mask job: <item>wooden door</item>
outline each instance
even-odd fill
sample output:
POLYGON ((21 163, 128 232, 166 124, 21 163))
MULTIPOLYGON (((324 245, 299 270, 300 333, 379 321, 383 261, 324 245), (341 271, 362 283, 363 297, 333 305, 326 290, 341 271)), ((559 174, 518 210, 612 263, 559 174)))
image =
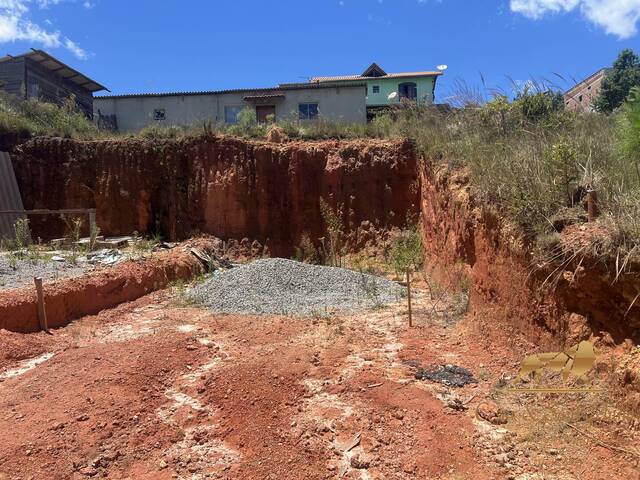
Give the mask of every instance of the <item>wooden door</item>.
POLYGON ((256 114, 258 123, 266 123, 269 121, 275 121, 275 115, 276 111, 275 109, 275 105, 260 105, 256 107, 256 114))

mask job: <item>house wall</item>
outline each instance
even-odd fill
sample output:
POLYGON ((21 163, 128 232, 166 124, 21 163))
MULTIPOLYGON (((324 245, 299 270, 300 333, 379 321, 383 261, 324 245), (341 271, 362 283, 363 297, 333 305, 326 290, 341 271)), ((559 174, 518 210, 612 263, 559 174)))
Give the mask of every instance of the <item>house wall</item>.
POLYGON ((25 87, 24 83, 25 71, 25 58, 15 58, 0 63, 0 89, 12 95, 24 98, 25 94, 25 87))
POLYGON ((575 86, 565 94, 565 105, 568 110, 583 110, 592 111, 592 104, 599 94, 603 80, 607 71, 603 69, 575 86))
POLYGON ((225 106, 255 107, 255 105, 276 105, 276 120, 283 120, 289 118, 298 118, 298 103, 318 103, 319 115, 327 120, 351 123, 366 123, 365 86, 341 86, 339 87, 299 89, 291 90, 276 90, 267 93, 283 94, 285 98, 277 98, 254 100, 243 100, 250 92, 213 93, 120 97, 94 97, 94 109, 96 117, 115 115, 119 131, 137 131, 152 124, 171 126, 187 126, 209 120, 222 123, 225 117, 225 106), (155 109, 165 109, 165 120, 154 120, 155 109))
POLYGON ((405 77, 403 78, 377 78, 365 79, 368 87, 367 106, 380 106, 391 105, 400 103, 400 98, 398 95, 394 100, 389 100, 388 97, 392 92, 398 92, 400 83, 411 82, 417 83, 417 95, 418 103, 427 104, 431 104, 433 101, 434 85, 435 77, 405 77), (380 86, 380 91, 377 95, 373 93, 373 86, 380 86))
POLYGON ((74 94, 78 107, 89 117, 93 116, 93 97, 91 92, 77 85, 71 81, 54 74, 39 65, 31 59, 25 58, 26 74, 26 91, 29 98, 37 98, 49 102, 59 104, 74 94))
POLYGON ((40 99, 52 103, 60 104, 71 95, 75 95, 78 107, 90 118, 93 113, 93 97, 91 93, 68 80, 54 74, 28 58, 23 57, 0 62, 0 75, 1 89, 6 92, 22 99, 26 97, 40 99))

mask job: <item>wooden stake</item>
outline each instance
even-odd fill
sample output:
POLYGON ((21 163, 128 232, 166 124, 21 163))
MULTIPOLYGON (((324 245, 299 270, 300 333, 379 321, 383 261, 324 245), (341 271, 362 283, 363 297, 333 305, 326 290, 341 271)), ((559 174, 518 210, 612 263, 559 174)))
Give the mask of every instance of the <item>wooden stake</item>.
POLYGON ((590 189, 587 193, 587 201, 588 221, 593 222, 599 214, 598 202, 597 197, 597 193, 594 189, 590 189))
POLYGON ((410 272, 407 268, 406 275, 407 291, 408 307, 409 327, 412 327, 412 314, 411 297, 410 276, 410 272))
POLYGON ((37 294, 38 308, 38 315, 40 327, 43 331, 48 332, 48 327, 47 322, 45 302, 44 298, 42 278, 38 277, 34 277, 34 281, 36 289, 37 294))
POLYGON ((89 230, 90 246, 89 244, 90 249, 93 249, 95 245, 91 243, 95 242, 97 236, 96 215, 96 210, 91 209, 93 210, 89 210, 89 230))

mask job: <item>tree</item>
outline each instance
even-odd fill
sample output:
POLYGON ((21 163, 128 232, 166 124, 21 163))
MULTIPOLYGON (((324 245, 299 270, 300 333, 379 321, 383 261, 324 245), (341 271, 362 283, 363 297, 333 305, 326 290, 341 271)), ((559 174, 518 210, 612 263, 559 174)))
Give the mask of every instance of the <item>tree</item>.
POLYGON ((626 49, 621 52, 611 68, 607 73, 602 83, 602 87, 598 96, 594 102, 594 107, 597 111, 606 113, 614 110, 620 106, 625 101, 629 94, 632 87, 636 86, 640 86, 640 58, 630 49, 626 49))
POLYGON ((640 87, 633 87, 626 102, 622 107, 621 126, 621 134, 622 145, 625 152, 630 158, 636 161, 640 161, 640 87))

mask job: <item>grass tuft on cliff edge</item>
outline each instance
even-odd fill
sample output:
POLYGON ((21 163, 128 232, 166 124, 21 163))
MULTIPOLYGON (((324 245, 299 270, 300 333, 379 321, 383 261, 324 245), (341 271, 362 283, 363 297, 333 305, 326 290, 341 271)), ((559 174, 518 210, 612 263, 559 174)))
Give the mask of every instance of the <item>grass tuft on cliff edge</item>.
POLYGON ((21 137, 48 136, 83 139, 91 139, 101 136, 101 132, 94 123, 78 110, 74 98, 69 98, 61 106, 34 99, 25 100, 0 92, 0 135, 12 134, 21 137))

